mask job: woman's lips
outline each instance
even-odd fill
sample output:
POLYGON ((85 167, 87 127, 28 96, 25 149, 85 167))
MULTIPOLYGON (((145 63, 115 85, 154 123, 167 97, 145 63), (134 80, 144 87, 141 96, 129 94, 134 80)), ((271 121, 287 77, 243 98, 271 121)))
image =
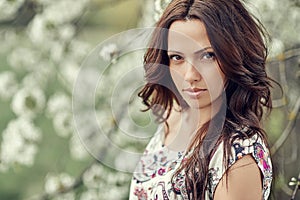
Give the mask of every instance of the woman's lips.
POLYGON ((207 91, 207 89, 197 88, 186 88, 188 89, 183 89, 183 92, 187 94, 190 98, 194 99, 198 99, 203 93, 207 91))

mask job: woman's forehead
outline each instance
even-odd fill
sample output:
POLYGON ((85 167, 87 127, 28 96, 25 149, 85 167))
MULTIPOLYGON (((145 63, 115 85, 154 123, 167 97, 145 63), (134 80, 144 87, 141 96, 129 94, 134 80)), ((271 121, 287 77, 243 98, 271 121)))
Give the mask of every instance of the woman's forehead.
POLYGON ((195 52, 205 48, 211 46, 204 24, 199 20, 198 20, 192 19, 194 20, 182 20, 174 21, 171 25, 169 29, 168 36, 168 50, 177 51, 192 52, 190 51, 195 52))

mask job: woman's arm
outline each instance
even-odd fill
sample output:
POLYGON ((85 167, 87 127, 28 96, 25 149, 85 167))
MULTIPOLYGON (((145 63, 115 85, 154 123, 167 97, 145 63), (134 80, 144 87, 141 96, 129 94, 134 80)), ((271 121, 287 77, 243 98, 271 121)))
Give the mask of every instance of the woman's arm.
POLYGON ((228 173, 224 174, 216 188, 214 196, 214 200, 262 200, 262 182, 261 173, 255 161, 251 155, 246 155, 240 159, 230 167, 228 173), (225 181, 227 176, 227 182, 225 181))

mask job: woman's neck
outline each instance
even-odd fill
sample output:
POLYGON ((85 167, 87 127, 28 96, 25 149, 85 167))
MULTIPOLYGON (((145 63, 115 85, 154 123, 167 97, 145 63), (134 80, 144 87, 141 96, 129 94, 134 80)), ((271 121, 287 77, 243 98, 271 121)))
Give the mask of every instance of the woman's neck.
MULTIPOLYGON (((222 98, 219 98, 210 105, 205 107, 199 108, 190 108, 182 109, 176 105, 172 109, 170 116, 167 122, 169 125, 169 133, 164 135, 166 136, 165 141, 165 145, 170 146, 176 149, 176 147, 181 147, 179 148, 186 147, 190 144, 193 139, 195 135, 203 126, 203 125, 212 120, 217 114, 221 108, 222 98)), ((205 136, 205 133, 201 136, 201 137, 205 136)))

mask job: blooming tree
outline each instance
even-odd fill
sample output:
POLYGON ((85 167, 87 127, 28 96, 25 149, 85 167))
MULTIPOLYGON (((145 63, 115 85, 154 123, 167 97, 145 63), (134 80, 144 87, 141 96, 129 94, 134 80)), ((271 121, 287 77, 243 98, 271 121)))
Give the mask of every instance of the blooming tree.
MULTIPOLYGON (((27 167, 34 167, 36 158, 43 148, 41 143, 49 130, 44 128, 39 119, 44 118, 48 119, 56 135, 62 140, 67 140, 69 144, 69 155, 74 162, 83 162, 86 167, 80 174, 72 175, 66 171, 50 171, 45 176, 43 191, 37 192, 37 195, 29 196, 28 199, 127 199, 130 177, 130 172, 134 167, 137 157, 131 155, 141 153, 155 128, 152 117, 138 111, 143 108, 136 95, 143 82, 142 59, 144 48, 137 43, 140 31, 129 32, 110 38, 94 48, 90 44, 79 39, 78 34, 81 29, 78 25, 80 20, 98 1, 84 0, 2 0, 0 4, 0 35, 1 39, 0 48, 1 55, 5 55, 4 65, 8 66, 0 69, 0 101, 9 106, 10 117, 3 127, 0 148, 0 167, 1 173, 7 173, 12 169, 27 167)), ((299 51, 285 52, 300 42, 298 37, 300 20, 299 3, 293 0, 287 2, 273 0, 263 1, 246 1, 246 5, 263 21, 272 36, 270 62, 277 62, 276 56, 280 55, 286 58, 299 58, 299 51), (285 13, 279 15, 273 13, 285 13)), ((160 16, 163 10, 170 0, 161 0, 149 1, 143 0, 143 14, 139 27, 152 26, 160 16)), ((299 95, 293 85, 291 94, 286 97, 291 99, 290 104, 278 103, 278 107, 283 106, 289 106, 293 108, 294 117, 292 122, 296 121, 299 110, 299 95)), ((274 153, 282 146, 283 142, 273 148, 274 153)), ((118 1, 104 1, 103 5, 118 1)), ((291 189, 285 188, 286 193, 291 193, 291 189)), ((286 138, 291 133, 287 130, 286 138)), ((299 83, 299 79, 294 82, 299 83)))

